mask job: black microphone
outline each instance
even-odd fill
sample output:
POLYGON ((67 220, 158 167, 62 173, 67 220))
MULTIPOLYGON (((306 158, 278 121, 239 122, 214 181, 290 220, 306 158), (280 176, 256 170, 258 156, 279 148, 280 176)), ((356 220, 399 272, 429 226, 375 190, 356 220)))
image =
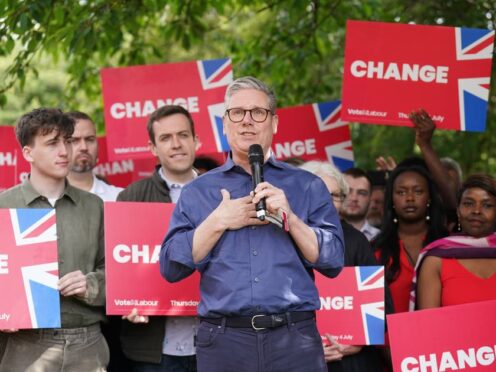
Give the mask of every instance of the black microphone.
MULTIPOLYGON (((263 175, 263 171, 264 155, 261 145, 257 144, 254 144, 249 147, 248 158, 251 166, 253 186, 254 190, 258 184, 264 181, 263 175)), ((256 208, 257 216, 261 222, 265 220, 266 209, 265 198, 263 198, 256 204, 256 208)))

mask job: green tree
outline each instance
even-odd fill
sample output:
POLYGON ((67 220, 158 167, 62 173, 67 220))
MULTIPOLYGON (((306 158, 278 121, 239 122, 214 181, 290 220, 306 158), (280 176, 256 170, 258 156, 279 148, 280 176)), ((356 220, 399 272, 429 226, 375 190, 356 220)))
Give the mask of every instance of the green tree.
MULTIPOLYGON (((270 0, 266 1, 228 0, 29 0, 0 0, 0 56, 5 56, 0 65, 4 73, 0 81, 0 103, 5 108, 0 115, 0 122, 11 122, 14 115, 36 104, 54 105, 87 111, 103 124, 99 71, 102 67, 160 63, 231 56, 237 76, 253 74, 270 83, 275 89, 281 106, 285 106, 340 99, 346 20, 350 19, 473 27, 496 29, 496 3, 484 0, 415 1, 411 0, 270 0), (46 75, 47 70, 60 75, 60 80, 46 75)), ((461 163, 465 172, 482 171, 496 173, 496 163, 492 151, 496 144, 495 97, 491 95, 487 131, 482 134, 444 132, 436 134, 435 145, 441 155, 450 155, 461 163)), ((375 156, 392 155, 399 159, 416 152, 411 129, 353 124, 352 131, 356 161, 359 166, 373 169, 375 156)), ((493 86, 496 68, 493 64, 493 86)))

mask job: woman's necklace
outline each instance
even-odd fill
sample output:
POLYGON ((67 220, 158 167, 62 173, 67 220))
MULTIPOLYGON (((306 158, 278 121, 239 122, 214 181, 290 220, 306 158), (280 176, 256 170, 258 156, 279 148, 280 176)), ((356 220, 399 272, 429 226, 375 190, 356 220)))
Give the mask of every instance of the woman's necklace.
POLYGON ((403 241, 403 249, 407 256, 408 260, 412 267, 415 267, 416 263, 416 262, 408 250, 406 246, 403 241))

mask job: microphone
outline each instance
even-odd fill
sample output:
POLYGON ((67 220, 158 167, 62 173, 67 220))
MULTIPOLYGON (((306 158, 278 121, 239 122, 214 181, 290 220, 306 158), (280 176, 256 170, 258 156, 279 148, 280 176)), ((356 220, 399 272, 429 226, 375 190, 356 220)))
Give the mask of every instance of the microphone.
MULTIPOLYGON (((258 184, 264 181, 263 174, 263 170, 264 154, 261 145, 257 144, 254 144, 249 147, 248 157, 251 168, 253 185, 254 190, 258 184)), ((266 210, 265 197, 256 204, 256 209, 258 220, 265 221, 266 210)))

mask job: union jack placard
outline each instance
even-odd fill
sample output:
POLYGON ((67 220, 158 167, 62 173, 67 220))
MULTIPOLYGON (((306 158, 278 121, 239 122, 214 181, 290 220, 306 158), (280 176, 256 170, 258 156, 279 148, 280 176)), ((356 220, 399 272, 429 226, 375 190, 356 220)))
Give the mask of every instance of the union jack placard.
POLYGON ((279 121, 277 132, 274 136, 272 147, 273 152, 278 159, 284 159, 294 157, 300 158, 306 161, 313 160, 326 160, 332 163, 343 172, 353 166, 354 160, 351 137, 348 123, 341 120, 341 102, 338 100, 299 106, 282 108, 277 110, 279 121))
POLYGON ((187 109, 195 122, 195 133, 199 139, 197 154, 205 154, 221 152, 228 150, 222 130, 222 117, 224 110, 224 97, 227 86, 233 79, 233 70, 230 58, 151 65, 135 66, 102 69, 101 74, 109 161, 150 158, 154 157, 149 150, 146 125, 149 115, 160 107, 168 105, 179 105, 187 109))
POLYGON ((330 279, 316 272, 315 279, 321 302, 321 309, 317 313, 317 324, 321 335, 330 334, 341 344, 362 345, 377 345, 384 344, 385 323, 384 319, 384 266, 357 266, 355 267, 345 267, 337 278, 330 279))
POLYGON ((55 209, 0 209, 0 294, 0 329, 45 328, 55 328, 60 327, 60 299, 57 286, 58 278, 58 259, 55 209))
POLYGON ((347 21, 345 60, 343 79, 343 120, 367 123, 412 126, 407 114, 422 107, 430 114, 439 129, 444 129, 481 132, 485 130, 495 34, 495 30, 454 27, 359 21, 347 21))

